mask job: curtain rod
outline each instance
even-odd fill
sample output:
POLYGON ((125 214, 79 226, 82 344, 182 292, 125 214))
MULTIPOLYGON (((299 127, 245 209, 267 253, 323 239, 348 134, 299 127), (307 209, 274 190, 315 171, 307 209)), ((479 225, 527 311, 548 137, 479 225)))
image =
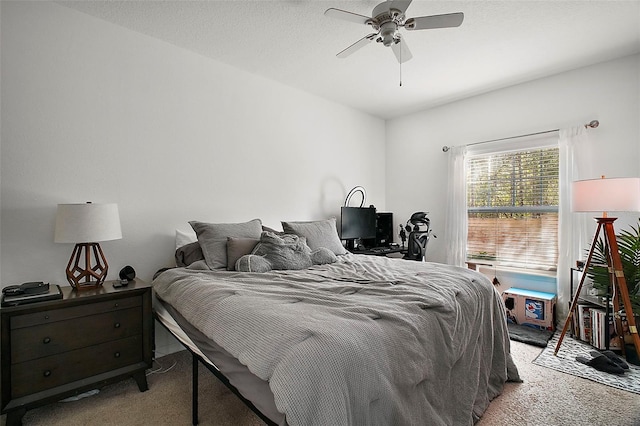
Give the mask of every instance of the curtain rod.
MULTIPOLYGON (((559 131, 561 129, 553 129, 532 133, 508 137, 496 139, 476 142, 464 145, 466 146, 470 146, 487 143, 507 140, 525 137, 538 135, 555 132, 559 131)), ((596 128, 600 125, 598 120, 593 120, 583 126, 586 128, 596 128)), ((443 152, 448 152, 452 146, 443 146, 442 149, 443 152)))

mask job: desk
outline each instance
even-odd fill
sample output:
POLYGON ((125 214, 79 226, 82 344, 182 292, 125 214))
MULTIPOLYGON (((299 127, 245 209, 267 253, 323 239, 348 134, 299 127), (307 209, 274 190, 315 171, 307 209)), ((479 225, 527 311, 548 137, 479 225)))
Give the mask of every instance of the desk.
POLYGON ((360 249, 354 249, 349 251, 354 254, 370 255, 381 256, 385 256, 389 254, 399 253, 404 254, 407 252, 407 249, 403 247, 396 248, 382 248, 360 249))

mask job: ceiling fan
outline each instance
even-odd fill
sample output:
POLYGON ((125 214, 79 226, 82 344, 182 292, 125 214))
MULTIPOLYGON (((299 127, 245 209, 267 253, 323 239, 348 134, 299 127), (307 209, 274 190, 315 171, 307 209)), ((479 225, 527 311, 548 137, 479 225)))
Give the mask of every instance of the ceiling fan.
POLYGON ((455 13, 426 16, 405 19, 405 12, 413 0, 389 0, 379 4, 372 10, 372 17, 362 15, 334 8, 330 8, 325 11, 325 16, 371 26, 376 32, 367 35, 337 54, 338 58, 345 58, 374 40, 387 47, 391 47, 399 63, 404 63, 413 57, 399 30, 401 26, 410 31, 416 30, 458 27, 463 23, 464 13, 455 13))

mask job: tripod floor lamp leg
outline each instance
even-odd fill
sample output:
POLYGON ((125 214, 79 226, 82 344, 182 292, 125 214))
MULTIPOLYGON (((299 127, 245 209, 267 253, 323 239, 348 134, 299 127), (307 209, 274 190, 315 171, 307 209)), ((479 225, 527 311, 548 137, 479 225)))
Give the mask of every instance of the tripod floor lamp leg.
MULTIPOLYGON (((605 222, 605 231, 610 245, 616 288, 622 300, 627 318, 630 333, 635 347, 636 352, 640 357, 640 337, 638 333, 633 310, 625 277, 623 272, 622 263, 618 249, 617 241, 615 235, 613 227, 613 222, 605 222)), ((624 351, 624 344, 622 348, 624 351)))

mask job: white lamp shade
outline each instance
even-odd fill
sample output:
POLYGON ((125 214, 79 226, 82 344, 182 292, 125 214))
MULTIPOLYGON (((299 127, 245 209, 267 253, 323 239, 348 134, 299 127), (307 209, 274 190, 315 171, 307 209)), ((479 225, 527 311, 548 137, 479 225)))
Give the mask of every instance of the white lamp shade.
POLYGON ((619 212, 640 211, 640 178, 603 178, 596 179, 576 181, 572 183, 572 211, 577 212, 619 212))
POLYGON ((59 243, 89 243, 121 239, 122 237, 118 207, 116 203, 108 204, 101 204, 86 203, 82 204, 59 204, 57 211, 54 242, 59 243))

